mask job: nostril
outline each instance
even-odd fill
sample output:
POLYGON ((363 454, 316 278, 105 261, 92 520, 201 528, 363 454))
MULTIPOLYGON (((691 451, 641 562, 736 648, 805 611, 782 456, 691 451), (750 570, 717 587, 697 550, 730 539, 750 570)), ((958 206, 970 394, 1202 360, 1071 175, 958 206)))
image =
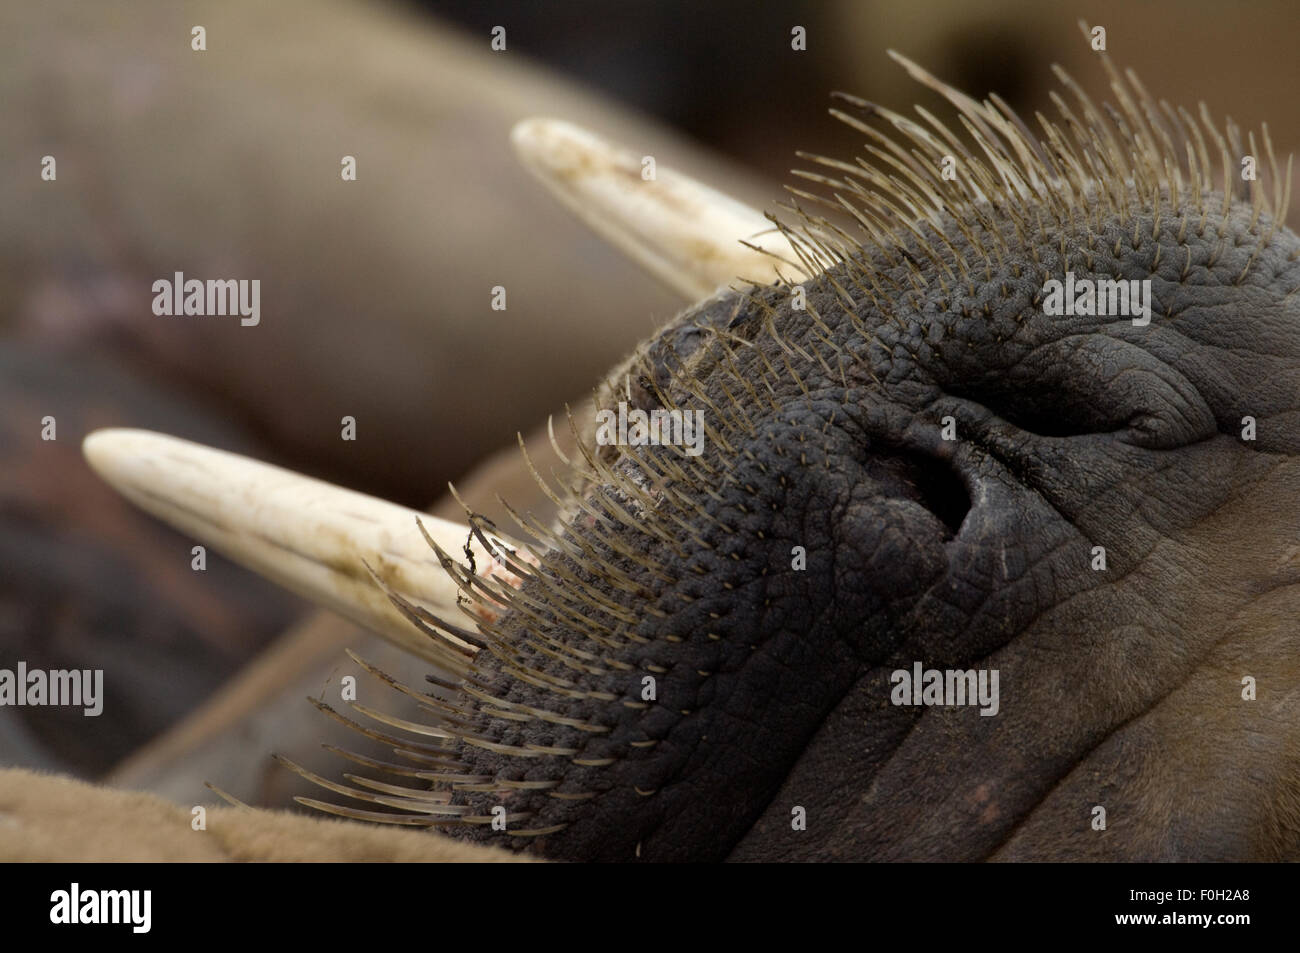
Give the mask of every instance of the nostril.
POLYGON ((879 487, 879 492, 897 498, 911 500, 938 519, 945 528, 945 539, 951 539, 957 535, 971 507, 970 496, 964 481, 949 462, 909 447, 877 443, 870 446, 861 461, 864 476, 879 487))
POLYGON ((943 461, 913 453, 908 453, 903 456, 907 481, 915 491, 915 499, 944 523, 948 531, 949 538, 956 536, 971 506, 969 494, 962 479, 943 461))

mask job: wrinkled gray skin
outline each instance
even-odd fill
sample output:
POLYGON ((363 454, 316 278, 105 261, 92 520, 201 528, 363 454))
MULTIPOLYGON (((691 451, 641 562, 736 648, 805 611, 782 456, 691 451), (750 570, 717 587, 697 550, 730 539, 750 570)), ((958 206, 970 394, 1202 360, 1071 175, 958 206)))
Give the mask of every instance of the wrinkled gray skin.
MULTIPOLYGON (((642 573, 634 561, 607 550, 607 557, 641 582, 664 617, 644 614, 635 630, 646 639, 616 653, 632 670, 585 677, 524 649, 537 668, 635 700, 649 664, 662 666, 657 703, 642 711, 614 702, 564 699, 513 678, 491 659, 479 660, 503 697, 616 727, 609 735, 476 719, 505 743, 571 744, 611 766, 577 767, 562 759, 523 761, 474 749, 475 770, 517 778, 564 778, 560 791, 596 792, 584 801, 512 794, 509 809, 538 811, 530 825, 569 824, 534 846, 562 859, 671 860, 934 859, 1267 859, 1300 856, 1300 299, 1296 236, 1279 229, 1240 285, 1233 283, 1256 248, 1247 207, 1235 206, 1220 253, 1217 215, 1179 246, 1166 209, 1157 268, 1149 218, 1134 249, 1132 221, 1097 236, 1093 269, 1071 254, 1076 277, 1152 278, 1154 319, 1142 328, 1125 318, 1045 317, 1038 303, 1044 278, 1064 273, 1055 230, 1038 243, 1044 274, 1022 259, 975 287, 975 297, 947 300, 936 286, 920 308, 897 299, 894 321, 859 296, 855 309, 867 341, 824 281, 809 283, 809 299, 844 354, 844 379, 808 313, 791 310, 784 291, 755 290, 776 312, 774 324, 787 344, 822 354, 835 372, 792 356, 809 396, 784 372, 773 383, 781 410, 743 401, 757 435, 727 430, 735 454, 710 441, 703 457, 732 476, 692 495, 730 534, 702 517, 693 524, 710 549, 686 542, 685 562, 647 535, 626 530, 624 542, 671 567, 671 584, 642 573), (918 661, 928 668, 997 668, 1001 711, 892 706, 889 673, 918 661), (791 570, 791 547, 807 547, 807 570, 791 570), (1258 700, 1242 700, 1243 676, 1257 679, 1258 700), (1243 416, 1257 419, 1257 440, 1241 439, 1243 416), (957 440, 942 440, 941 419, 956 418, 957 440), (1091 569, 1094 546, 1105 547, 1107 570, 1091 569), (794 807, 806 809, 807 830, 792 830, 794 807), (1106 809, 1106 830, 1093 829, 1095 806, 1106 809)), ((726 326, 785 368, 760 307, 734 294, 689 311, 648 345, 655 367, 675 367, 670 348, 720 408, 737 385, 715 359, 725 342, 694 325, 726 326)), ((751 382, 764 376, 753 347, 734 346, 733 358, 751 382)), ((656 382, 686 407, 700 406, 666 370, 656 382)), ((594 647, 556 620, 549 633, 575 646, 594 647)), ((598 581, 618 604, 637 604, 598 581)), ((655 405, 644 380, 639 403, 655 405)), ((488 812, 494 795, 470 800, 488 812)), ((482 829, 468 836, 504 842, 482 829)))

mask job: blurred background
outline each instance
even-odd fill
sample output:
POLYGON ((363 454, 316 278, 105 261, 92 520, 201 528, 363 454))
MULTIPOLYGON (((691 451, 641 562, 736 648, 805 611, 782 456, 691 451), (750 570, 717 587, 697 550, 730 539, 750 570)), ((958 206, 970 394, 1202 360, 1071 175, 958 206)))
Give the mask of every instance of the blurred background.
POLYGON ((300 699, 341 670, 341 645, 367 644, 367 637, 211 554, 206 574, 190 570, 190 541, 135 511, 95 479, 80 458, 80 438, 99 426, 143 426, 238 451, 416 507, 433 504, 451 479, 469 486, 490 513, 498 484, 528 495, 512 453, 497 453, 589 389, 635 342, 688 304, 603 246, 518 168, 507 141, 512 123, 531 114, 565 117, 764 207, 779 196, 798 149, 848 157, 862 138, 827 116, 828 92, 842 89, 905 112, 914 101, 949 114, 884 55, 893 47, 974 96, 996 91, 1021 112, 1052 115, 1050 63, 1061 62, 1096 98, 1108 98, 1102 72, 1075 21, 1107 27, 1110 55, 1137 70, 1154 96, 1269 128, 1280 155, 1296 149, 1295 3, 1122 2, 1043 4, 1039 0, 743 3, 739 0, 528 3, 523 0, 207 0, 0 0, 0 668, 104 668, 107 699, 100 718, 61 708, 0 708, 0 765, 32 765, 198 799, 197 778, 208 777, 253 802, 282 804, 292 781, 266 771, 266 752, 324 738, 320 720, 300 699), (178 271, 192 278, 260 278, 262 322, 153 316, 151 283, 178 271), (340 181, 341 156, 357 157, 357 182, 340 181), (358 440, 340 440, 341 416, 356 417, 358 440), (508 311, 489 308, 494 285, 508 288, 508 311), (57 180, 41 181, 43 156, 56 157, 57 180), (190 49, 193 26, 206 28, 206 52, 190 49), (506 51, 489 49, 494 26, 506 27, 506 51), (41 440, 44 416, 57 419, 57 440, 41 440), (791 49, 792 27, 806 28, 806 50, 791 49))

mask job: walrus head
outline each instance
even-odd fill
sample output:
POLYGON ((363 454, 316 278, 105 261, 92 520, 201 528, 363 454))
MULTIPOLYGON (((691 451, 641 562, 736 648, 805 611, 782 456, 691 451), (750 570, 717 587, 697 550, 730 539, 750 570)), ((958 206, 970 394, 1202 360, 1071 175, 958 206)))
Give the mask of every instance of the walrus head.
MULTIPOLYGON (((814 160, 772 247, 748 261, 773 277, 707 297, 647 341, 601 386, 567 486, 551 489, 564 515, 554 527, 517 514, 519 544, 471 512, 466 529, 166 438, 119 431, 91 435, 85 447, 93 465, 140 504, 400 641, 436 665, 432 692, 390 682, 431 716, 419 723, 354 706, 384 728, 356 727, 393 745, 401 764, 349 757, 400 781, 311 779, 366 806, 313 805, 358 819, 426 826, 565 859, 1278 858, 1300 853, 1300 296, 1300 240, 1281 223, 1289 197, 1269 142, 1172 108, 1108 66, 1118 106, 1099 108, 1064 74, 1059 123, 1039 117, 1039 136, 997 97, 979 104, 903 60, 910 73, 948 98, 969 140, 921 109, 922 123, 850 96, 841 117, 870 138, 870 161, 814 160), (980 708, 909 682, 912 672, 958 672, 957 685, 996 689, 980 708), (1259 178, 1237 178, 1246 156, 1259 178)), ((675 251, 734 264, 731 247, 716 236, 675 251)))

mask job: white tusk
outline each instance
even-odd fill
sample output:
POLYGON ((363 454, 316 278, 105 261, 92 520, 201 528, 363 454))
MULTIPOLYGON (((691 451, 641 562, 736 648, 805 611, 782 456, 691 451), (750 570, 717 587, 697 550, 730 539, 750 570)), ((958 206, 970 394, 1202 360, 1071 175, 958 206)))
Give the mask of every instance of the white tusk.
POLYGON ((707 297, 738 278, 767 282, 779 277, 776 269, 784 264, 786 273, 799 272, 791 246, 760 212, 681 173, 657 164, 653 180, 643 179, 643 157, 616 146, 579 127, 560 120, 535 118, 517 123, 511 138, 521 162, 564 204, 607 240, 692 301, 707 297), (770 255, 741 245, 742 239, 769 251, 770 255))
MULTIPOLYGON (((388 588, 411 603, 464 628, 473 629, 457 604, 457 584, 449 577, 421 533, 417 518, 446 553, 461 561, 470 528, 279 468, 173 437, 142 430, 110 429, 92 432, 83 442, 83 453, 93 469, 123 495, 148 512, 260 574, 309 599, 330 608, 434 663, 445 664, 449 659, 446 648, 423 633, 397 609, 367 570, 367 563, 388 588)), ((476 538, 471 543, 479 573, 498 568, 476 538)))

